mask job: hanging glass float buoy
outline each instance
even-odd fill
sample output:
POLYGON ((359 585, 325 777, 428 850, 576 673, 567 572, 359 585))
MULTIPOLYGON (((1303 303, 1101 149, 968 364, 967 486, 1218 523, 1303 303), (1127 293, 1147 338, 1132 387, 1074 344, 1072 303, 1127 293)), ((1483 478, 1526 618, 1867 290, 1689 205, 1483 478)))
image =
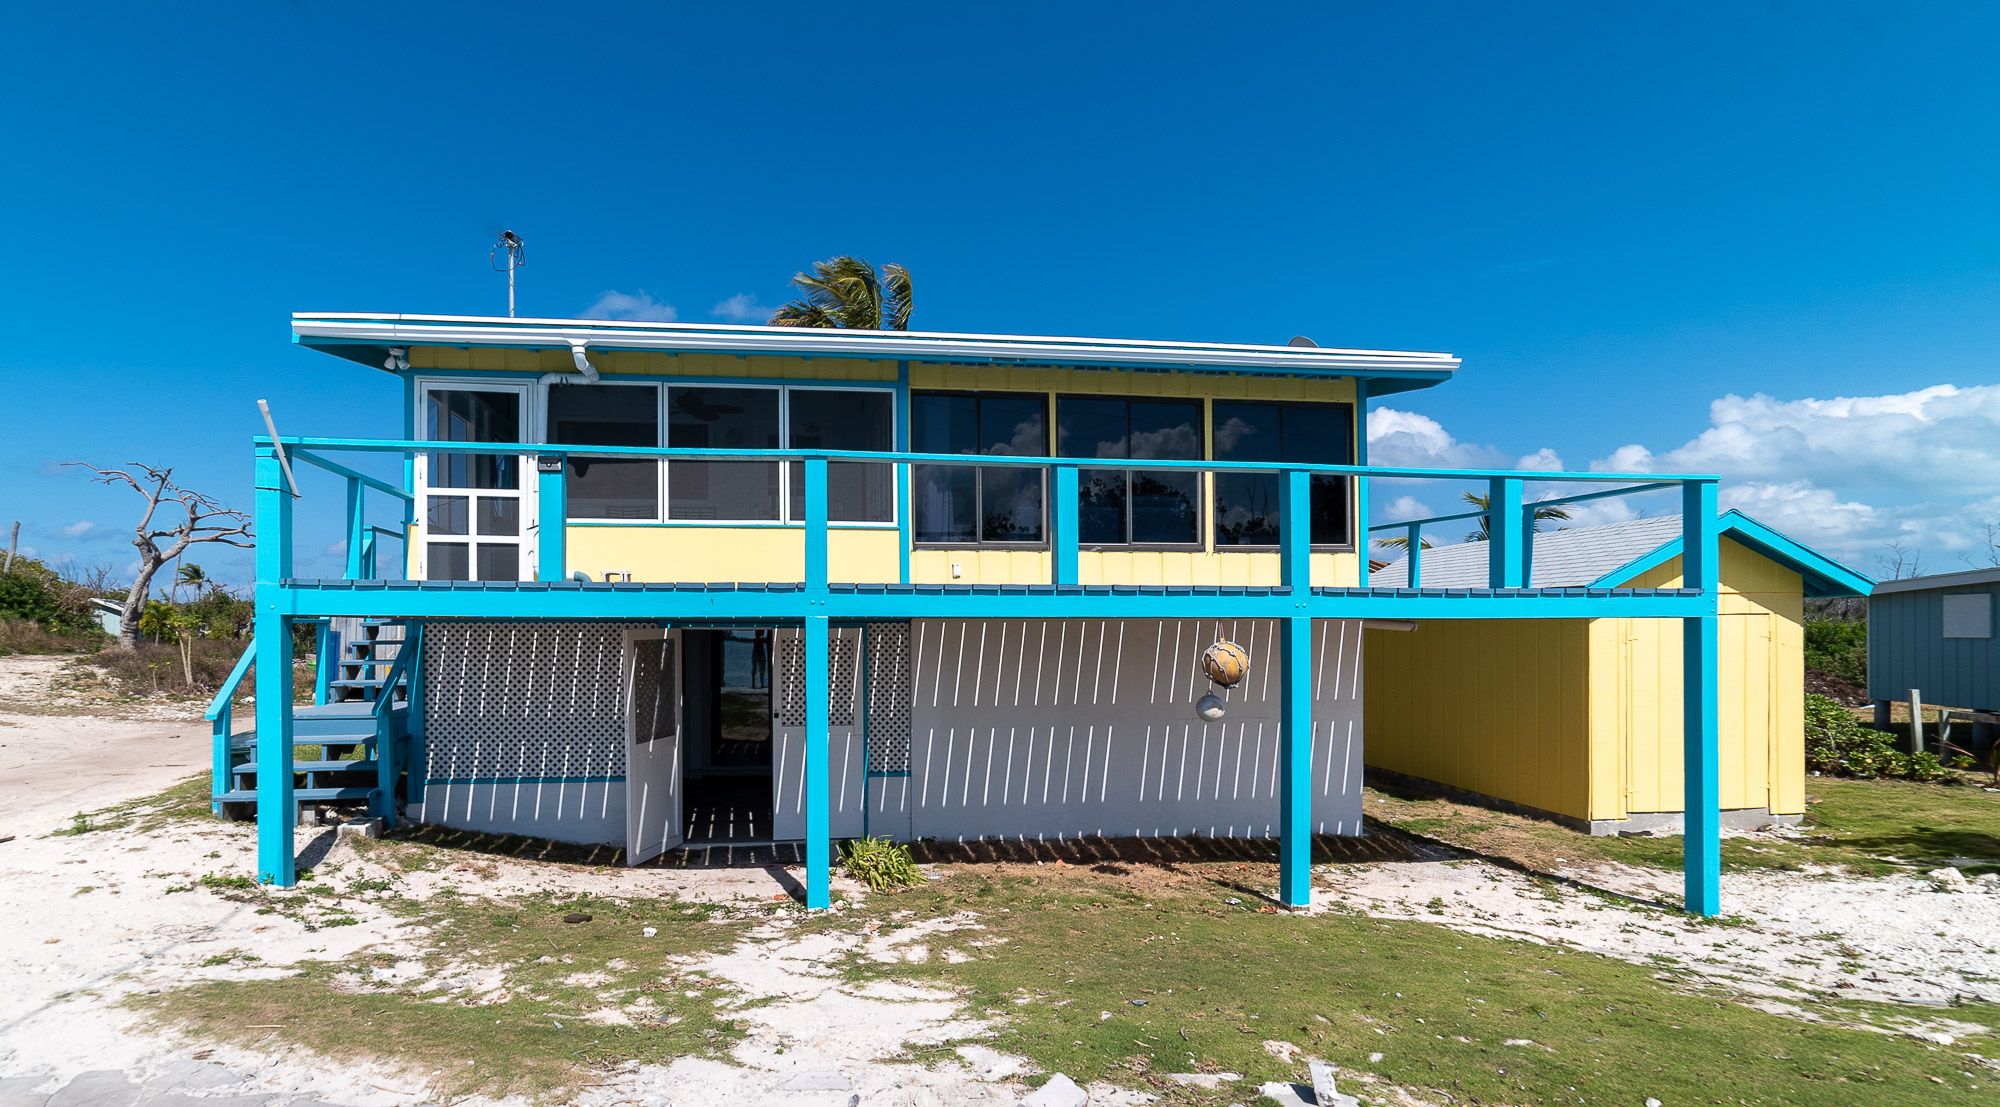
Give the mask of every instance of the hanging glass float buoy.
POLYGON ((1247 673, 1249 662, 1247 652, 1239 645, 1226 639, 1220 639, 1206 649, 1202 657, 1202 665, 1205 675, 1214 683, 1224 688, 1229 688, 1240 682, 1247 673))
POLYGON ((1205 721, 1212 722, 1221 719, 1225 713, 1225 704, 1221 698, 1212 693, 1206 693, 1198 699, 1195 707, 1198 715, 1205 721))

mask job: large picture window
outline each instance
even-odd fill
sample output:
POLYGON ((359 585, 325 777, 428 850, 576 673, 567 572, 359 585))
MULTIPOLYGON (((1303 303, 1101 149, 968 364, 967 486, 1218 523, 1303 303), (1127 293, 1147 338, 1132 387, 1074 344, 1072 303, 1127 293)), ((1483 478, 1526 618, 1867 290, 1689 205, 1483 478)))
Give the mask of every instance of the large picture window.
MULTIPOLYGON (((701 386, 670 386, 667 391, 668 446, 675 448, 714 448, 764 450, 781 449, 780 391, 776 388, 701 386)), ((669 518, 673 520, 719 521, 779 521, 780 462, 675 460, 668 465, 669 518)))
MULTIPOLYGON (((1217 461, 1351 464, 1354 458, 1352 405, 1345 404, 1213 402, 1213 456, 1217 461)), ((1280 541, 1282 495, 1279 474, 1217 472, 1214 478, 1216 546, 1274 546, 1280 541)), ((1351 478, 1316 474, 1311 480, 1310 538, 1313 545, 1342 546, 1351 544, 1351 478)))
MULTIPOLYGON (((563 385, 550 388, 547 403, 547 442, 572 445, 658 447, 659 441, 659 389, 651 385, 563 385)), ((626 521, 650 521, 659 519, 660 469, 658 459, 570 457, 566 475, 566 516, 571 519, 604 519, 626 521)))
MULTIPOLYGON (((1079 541, 1084 545, 1199 545, 1201 475, 1193 471, 1154 471, 1115 469, 1079 469, 1079 541)), ((1062 396, 1057 399, 1057 454, 1065 457, 1098 459, 1198 461, 1202 459, 1202 406, 1199 401, 1134 399, 1088 396, 1062 396)))
MULTIPOLYGON (((789 448, 884 452, 894 449, 894 392, 880 390, 795 388, 787 389, 789 448)), ((830 462, 828 466, 828 519, 833 523, 891 523, 895 521, 894 465, 888 463, 830 462)), ((790 520, 804 520, 804 463, 792 462, 790 480, 790 520)))
MULTIPOLYGON (((942 465, 912 465, 912 531, 915 542, 929 544, 1024 544, 1045 542, 1044 479, 1042 468, 965 467, 942 465)), ((920 453, 1047 457, 1049 450, 1045 397, 1038 394, 953 392, 915 393, 911 397, 911 449, 920 453)))

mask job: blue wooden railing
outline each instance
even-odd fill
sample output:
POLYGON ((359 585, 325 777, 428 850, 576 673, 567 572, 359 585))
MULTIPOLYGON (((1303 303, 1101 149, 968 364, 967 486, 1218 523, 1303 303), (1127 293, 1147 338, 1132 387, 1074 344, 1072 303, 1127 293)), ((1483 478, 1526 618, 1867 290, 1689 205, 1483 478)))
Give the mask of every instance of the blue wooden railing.
MULTIPOLYGON (((234 694, 254 664, 257 641, 253 638, 247 642, 243 653, 212 699, 204 715, 212 727, 212 795, 220 795, 230 790, 232 714, 234 694)), ((219 815, 221 806, 219 802, 212 802, 212 810, 219 815)))
MULTIPOLYGON (((1489 588, 1518 589, 1530 587, 1535 511, 1548 506, 1677 489, 1688 499, 1713 498, 1713 476, 1388 467, 1370 465, 1189 461, 1108 464, 1102 459, 890 452, 611 447, 517 443, 480 443, 283 437, 277 441, 291 458, 347 479, 348 579, 365 579, 375 575, 375 538, 379 535, 407 542, 407 531, 368 523, 364 493, 372 489, 399 500, 406 529, 414 520, 414 494, 330 460, 323 454, 341 452, 400 455, 449 454, 533 457, 540 460, 535 488, 542 520, 565 519, 567 462, 571 457, 719 461, 803 462, 805 517, 789 525, 806 529, 805 585, 826 585, 829 463, 871 463, 896 466, 899 481, 907 482, 910 465, 1044 469, 1048 476, 1048 546, 1051 552, 1050 585, 1078 584, 1080 469, 1278 474, 1282 482, 1278 551, 1284 584, 1309 582, 1311 479, 1316 476, 1357 477, 1351 513, 1365 520, 1367 479, 1485 481, 1490 509, 1365 526, 1363 534, 1402 530, 1413 552, 1421 548, 1424 526, 1486 517, 1489 531, 1489 588), (1617 486, 1531 501, 1522 498, 1525 482, 1617 486)), ((541 527, 536 580, 566 580, 564 526, 541 527)), ((1694 545, 1714 523, 1688 511, 1683 517, 1684 537, 1694 545)), ((1420 558, 1411 557, 1408 587, 1421 588, 1420 558)), ((1366 557, 1362 557, 1358 582, 1367 585, 1366 557)), ((273 450, 273 439, 258 438, 260 449, 273 450)), ((1365 555, 1366 541, 1353 543, 1365 555)))

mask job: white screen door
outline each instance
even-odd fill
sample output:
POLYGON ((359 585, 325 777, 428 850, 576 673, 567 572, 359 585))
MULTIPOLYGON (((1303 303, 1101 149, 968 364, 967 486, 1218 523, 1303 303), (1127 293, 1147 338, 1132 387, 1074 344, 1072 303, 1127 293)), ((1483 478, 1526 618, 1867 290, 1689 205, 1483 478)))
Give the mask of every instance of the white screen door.
POLYGON ((626 633, 627 711, 626 852, 628 866, 641 864, 682 843, 681 696, 677 630, 633 630, 626 633))
MULTIPOLYGON (((416 467, 418 535, 415 553, 419 579, 504 581, 534 579, 535 502, 531 490, 533 467, 520 455, 419 454, 416 467)), ((525 386, 476 381, 460 385, 426 381, 419 389, 419 430, 424 440, 460 442, 518 442, 531 425, 530 394, 525 386)))

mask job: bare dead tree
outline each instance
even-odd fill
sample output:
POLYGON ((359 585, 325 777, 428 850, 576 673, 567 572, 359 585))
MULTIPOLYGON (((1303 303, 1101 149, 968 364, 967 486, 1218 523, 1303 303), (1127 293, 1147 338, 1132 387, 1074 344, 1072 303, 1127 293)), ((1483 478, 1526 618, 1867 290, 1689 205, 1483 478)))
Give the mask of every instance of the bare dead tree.
POLYGON ((1988 519, 1981 524, 1980 528, 1983 544, 1976 553, 1962 552, 1958 554, 1959 559, 1972 568, 1979 569, 2000 567, 2000 520, 1988 519))
POLYGON ((1907 548, 1899 537, 1889 542, 1884 551, 1877 555, 1877 563, 1892 581, 1921 576, 1923 571, 1921 550, 1907 548))
POLYGON ((95 482, 112 486, 127 485, 146 500, 146 509, 135 529, 133 544, 140 554, 134 581, 122 606, 119 645, 125 649, 135 649, 139 639, 139 620, 154 577, 161 568, 179 558, 190 546, 201 543, 220 543, 247 549, 255 545, 249 515, 227 508, 206 495, 183 488, 172 480, 173 468, 157 468, 140 463, 107 469, 81 462, 69 463, 96 472, 95 482))

